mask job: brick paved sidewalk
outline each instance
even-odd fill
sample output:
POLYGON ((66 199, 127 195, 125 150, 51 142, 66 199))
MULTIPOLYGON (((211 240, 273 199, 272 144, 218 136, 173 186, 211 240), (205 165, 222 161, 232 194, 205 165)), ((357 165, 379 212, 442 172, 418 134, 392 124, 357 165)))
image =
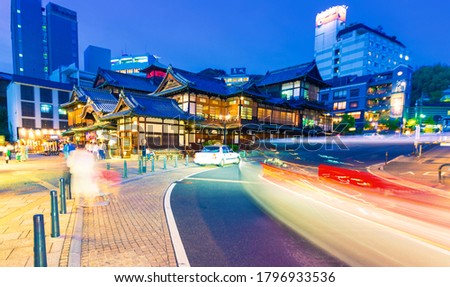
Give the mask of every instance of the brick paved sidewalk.
MULTIPOLYGON (((167 169, 163 170, 163 160, 155 161, 155 172, 151 172, 149 165, 146 174, 139 174, 137 160, 127 160, 128 172, 128 178, 121 178, 121 182, 112 186, 102 185, 102 191, 106 196, 97 198, 97 202, 93 204, 78 205, 77 214, 71 247, 63 252, 61 258, 68 258, 68 266, 99 267, 99 266, 130 267, 138 266, 147 267, 163 266, 168 267, 177 265, 164 213, 163 200, 166 189, 175 181, 203 169, 192 164, 185 166, 185 161, 179 161, 176 169, 173 161, 167 163, 167 169)), ((111 170, 123 175, 123 160, 109 160, 97 163, 102 169, 106 169, 106 163, 110 164, 111 170)))

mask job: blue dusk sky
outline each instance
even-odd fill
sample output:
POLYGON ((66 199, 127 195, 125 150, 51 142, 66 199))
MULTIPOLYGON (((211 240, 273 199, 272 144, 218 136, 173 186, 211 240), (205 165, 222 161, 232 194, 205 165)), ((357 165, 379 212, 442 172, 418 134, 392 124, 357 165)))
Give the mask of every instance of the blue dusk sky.
MULTIPOLYGON (((347 5, 347 23, 363 23, 373 28, 381 25, 387 35, 394 36, 408 48, 413 67, 440 63, 450 65, 450 1, 436 0, 421 1, 407 0, 379 0, 375 1, 357 0, 327 0, 321 1, 281 0, 277 1, 269 0, 252 1, 238 0, 219 1, 209 0, 167 0, 163 1, 139 0, 54 0, 52 2, 76 11, 78 15, 80 66, 84 67, 83 53, 88 44, 111 49, 112 56, 118 56, 124 53, 132 54, 151 53, 161 57, 161 62, 194 72, 209 68, 225 69, 228 73, 232 67, 246 67, 249 74, 262 74, 268 71, 312 61, 314 53, 314 34, 316 14, 336 5, 347 5)), ((0 71, 12 73, 12 60, 10 26, 10 0, 0 0, 0 71)), ((43 7, 47 4, 49 0, 43 0, 43 7)))

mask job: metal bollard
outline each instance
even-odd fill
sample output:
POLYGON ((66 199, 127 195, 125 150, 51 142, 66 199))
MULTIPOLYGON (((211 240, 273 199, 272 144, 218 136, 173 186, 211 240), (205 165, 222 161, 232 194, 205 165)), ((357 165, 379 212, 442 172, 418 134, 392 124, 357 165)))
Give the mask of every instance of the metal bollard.
POLYGON ((51 192, 50 190, 51 200, 51 237, 59 237, 60 235, 59 215, 58 211, 57 192, 56 190, 52 190, 51 192))
POLYGON ((167 168, 167 157, 164 157, 163 160, 163 169, 166 170, 167 168))
POLYGON ((154 172, 155 170, 155 161, 154 157, 152 157, 151 170, 151 172, 154 172))
POLYGON ((189 157, 186 153, 185 162, 185 166, 188 166, 188 163, 189 157))
POLYGON ((60 178, 59 184, 60 190, 61 207, 60 212, 61 214, 65 214, 67 213, 66 206, 66 194, 65 189, 64 178, 60 178))
POLYGON ((388 152, 386 152, 385 157, 385 165, 387 165, 388 159, 388 152))
POLYGON ((138 160, 138 174, 141 175, 142 173, 142 165, 143 167, 142 163, 142 159, 140 157, 138 160))
POLYGON ((174 167, 177 168, 178 166, 178 157, 179 156, 175 155, 175 163, 174 167))
POLYGON ((144 157, 143 161, 143 165, 142 169, 143 173, 146 173, 147 171, 147 157, 144 157))
POLYGON ((107 163, 106 168, 108 171, 112 168, 111 167, 110 163, 107 163))
POLYGON ((37 214, 33 216, 34 236, 34 266, 37 267, 47 267, 47 261, 46 250, 45 237, 44 218, 42 214, 37 214))
POLYGON ((124 165, 122 166, 124 166, 123 170, 123 174, 122 178, 126 178, 128 177, 127 174, 128 173, 127 168, 127 163, 125 159, 124 161, 124 165))
POLYGON ((72 199, 71 184, 71 173, 69 172, 66 183, 67 191, 67 199, 71 200, 72 199))

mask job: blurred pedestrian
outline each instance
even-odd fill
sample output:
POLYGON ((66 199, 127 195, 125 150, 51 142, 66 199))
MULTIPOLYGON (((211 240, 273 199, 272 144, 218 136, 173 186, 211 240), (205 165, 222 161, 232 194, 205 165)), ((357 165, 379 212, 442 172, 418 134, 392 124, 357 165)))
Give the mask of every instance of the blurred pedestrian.
POLYGON ((10 159, 11 153, 11 151, 5 144, 3 152, 5 159, 6 164, 8 164, 10 159))
POLYGON ((26 145, 22 144, 20 146, 20 158, 19 156, 18 161, 24 161, 25 159, 25 146, 26 145))
POLYGON ((99 146, 99 156, 101 160, 105 160, 106 158, 106 144, 103 142, 101 142, 99 146))
POLYGON ((96 141, 92 146, 92 152, 95 160, 99 160, 99 146, 96 141))
POLYGON ((65 160, 67 160, 67 159, 69 155, 69 144, 70 143, 66 142, 63 147, 63 152, 65 160))

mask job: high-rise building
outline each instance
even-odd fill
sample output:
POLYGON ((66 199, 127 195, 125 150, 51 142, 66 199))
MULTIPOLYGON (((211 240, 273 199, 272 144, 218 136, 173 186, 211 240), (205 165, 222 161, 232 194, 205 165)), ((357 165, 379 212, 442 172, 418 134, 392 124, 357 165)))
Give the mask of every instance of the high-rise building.
POLYGON ((13 61, 13 72, 14 74, 40 78, 45 78, 48 73, 45 68, 44 58, 47 54, 44 45, 44 36, 46 27, 43 24, 43 18, 41 0, 11 0, 11 30, 13 61))
POLYGON ((49 60, 49 74, 61 66, 68 66, 74 63, 77 68, 79 67, 78 44, 78 30, 77 13, 73 11, 50 2, 46 7, 46 16, 48 40, 49 60))
POLYGON ((316 17, 315 34, 315 48, 314 46, 315 59, 323 80, 350 75, 354 75, 361 76, 385 72, 393 69, 400 64, 410 65, 410 58, 405 45, 398 41, 395 36, 389 36, 383 32, 382 27, 374 29, 360 23, 351 25, 346 25, 347 17, 347 6, 334 6, 322 12, 318 13, 316 17))
POLYGON ((93 73, 97 73, 99 67, 107 70, 111 70, 111 50, 109 49, 99 47, 90 45, 84 50, 84 70, 93 73))
POLYGON ((78 57, 78 39, 77 16, 76 12, 70 10, 52 3, 48 3, 46 8, 42 8, 42 0, 11 0, 11 32, 13 56, 13 74, 46 79, 51 72, 61 66, 68 66, 73 63, 78 67, 79 62, 78 57))

